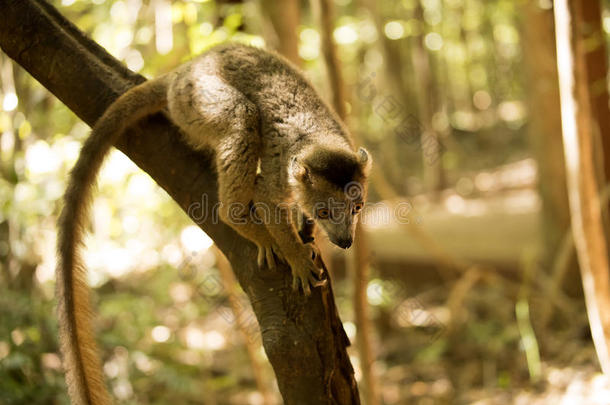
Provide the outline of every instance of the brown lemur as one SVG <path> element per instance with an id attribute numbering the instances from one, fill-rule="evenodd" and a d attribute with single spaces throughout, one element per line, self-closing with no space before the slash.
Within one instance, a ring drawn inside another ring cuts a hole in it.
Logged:
<path id="1" fill-rule="evenodd" d="M 110 402 L 105 388 L 90 324 L 90 312 L 84 265 L 79 254 L 96 176 L 111 147 L 126 128 L 148 115 L 162 111 L 180 128 L 188 145 L 197 150 L 210 149 L 214 151 L 219 184 L 220 218 L 240 234 L 257 245 L 259 267 L 275 268 L 275 257 L 285 260 L 291 266 L 294 289 L 300 284 L 306 294 L 319 283 L 319 270 L 314 263 L 310 241 L 313 221 L 323 229 L 334 244 L 347 249 L 352 243 L 358 214 L 363 206 L 372 159 L 364 148 L 355 151 L 347 129 L 298 70 L 281 57 L 257 48 L 233 44 L 218 46 L 167 74 L 134 87 L 118 98 L 95 124 L 71 173 L 64 200 L 65 205 L 59 219 L 57 290 L 61 345 L 66 367 L 69 392 L 73 402 L 81 404 L 105 404 Z"/>

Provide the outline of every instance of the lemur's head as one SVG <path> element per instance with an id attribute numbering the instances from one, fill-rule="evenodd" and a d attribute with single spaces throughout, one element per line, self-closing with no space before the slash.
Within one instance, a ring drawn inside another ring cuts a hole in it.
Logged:
<path id="1" fill-rule="evenodd" d="M 342 248 L 349 248 L 352 244 L 359 213 L 363 208 L 367 193 L 368 176 L 373 160 L 365 149 L 361 148 L 356 152 L 317 146 L 309 148 L 301 154 L 293 158 L 290 164 L 289 175 L 294 197 L 301 210 L 315 221 L 327 234 L 332 243 Z"/>

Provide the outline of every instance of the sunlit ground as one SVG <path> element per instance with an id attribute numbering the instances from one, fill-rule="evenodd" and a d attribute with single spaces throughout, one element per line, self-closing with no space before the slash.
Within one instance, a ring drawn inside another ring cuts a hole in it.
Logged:
<path id="1" fill-rule="evenodd" d="M 351 123 L 389 179 L 406 196 L 384 201 L 375 193 L 363 216 L 373 249 L 372 274 L 366 293 L 374 327 L 375 366 L 385 404 L 570 405 L 610 404 L 610 380 L 600 374 L 581 295 L 560 291 L 552 302 L 546 297 L 547 269 L 537 268 L 541 244 L 542 201 L 537 188 L 539 172 L 526 132 L 531 120 L 523 72 L 521 14 L 514 1 L 422 1 L 424 24 L 411 16 L 415 1 L 388 2 L 386 16 L 378 27 L 369 11 L 355 8 L 356 1 L 335 0 L 340 15 L 333 33 L 351 97 L 349 107 Z M 217 404 L 264 404 L 253 374 L 252 359 L 262 364 L 260 373 L 276 404 L 280 402 L 274 376 L 266 361 L 254 315 L 243 295 L 232 309 L 212 240 L 190 221 L 152 180 L 119 152 L 114 151 L 101 172 L 84 254 L 98 315 L 96 334 L 103 351 L 104 371 L 113 395 L 122 403 L 194 403 L 204 397 Z M 0 153 L 5 170 L 0 181 L 0 257 L 11 257 L 2 269 L 14 283 L 0 294 L 0 403 L 66 403 L 66 390 L 56 343 L 54 310 L 55 222 L 67 176 L 90 129 L 30 78 L 1 57 Z M 257 23 L 264 18 L 253 2 L 226 6 L 219 15 L 213 1 L 168 2 L 58 0 L 53 3 L 130 69 L 150 77 L 165 71 L 214 44 L 229 40 L 260 46 L 269 45 Z M 387 69 L 387 53 L 397 43 L 407 89 L 413 92 L 417 84 L 407 43 L 421 34 L 423 52 L 448 65 L 434 73 L 444 103 L 425 125 L 441 133 L 452 132 L 443 158 L 448 185 L 438 196 L 426 192 L 425 167 L 420 161 L 422 150 L 395 139 L 394 131 L 406 116 L 414 117 L 415 105 L 405 106 Z M 307 75 L 322 92 L 328 92 L 318 24 L 307 14 L 298 25 L 298 51 Z M 335 290 L 344 328 L 353 343 L 359 335 L 354 320 L 350 274 L 342 250 L 329 249 L 338 263 Z M 445 255 L 478 265 L 459 270 L 446 270 Z M 354 345 L 348 350 L 361 385 L 362 372 Z M 540 314 L 550 307 L 551 313 L 548 327 L 539 328 Z M 604 15 L 603 30 L 610 33 L 610 16 Z M 551 2 L 537 1 L 540 9 L 550 10 Z M 528 271 L 546 278 L 527 280 Z M 374 96 L 366 98 L 360 90 L 373 90 Z M 240 32 L 243 22 L 258 21 Z"/>

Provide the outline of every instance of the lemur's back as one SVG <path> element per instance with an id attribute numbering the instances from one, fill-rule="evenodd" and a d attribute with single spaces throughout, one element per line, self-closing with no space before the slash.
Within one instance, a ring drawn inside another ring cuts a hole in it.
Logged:
<path id="1" fill-rule="evenodd" d="M 181 117 L 184 113 L 179 111 L 193 112 L 192 104 L 201 104 L 201 110 L 213 112 L 216 117 L 232 111 L 218 111 L 224 107 L 217 100 L 227 99 L 227 104 L 232 104 L 236 95 L 227 89 L 227 84 L 246 97 L 257 108 L 262 138 L 281 137 L 275 140 L 291 145 L 301 142 L 310 143 L 339 143 L 345 147 L 352 148 L 351 140 L 335 115 L 321 99 L 311 85 L 298 70 L 282 57 L 260 49 L 242 45 L 232 44 L 215 47 L 175 72 L 176 76 L 176 85 L 174 91 L 193 91 L 193 82 L 198 82 L 196 93 L 186 97 L 168 97 L 172 109 L 171 100 L 190 100 L 190 104 L 181 106 L 172 111 L 172 118 Z M 184 117 L 183 121 L 201 120 L 201 115 L 190 117 Z"/>

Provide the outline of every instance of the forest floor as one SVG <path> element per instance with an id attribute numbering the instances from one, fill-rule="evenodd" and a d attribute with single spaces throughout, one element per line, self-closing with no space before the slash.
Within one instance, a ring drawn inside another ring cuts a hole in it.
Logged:
<path id="1" fill-rule="evenodd" d="M 447 405 L 473 404 L 478 405 L 610 405 L 610 377 L 601 373 L 589 332 L 586 313 L 576 297 L 572 300 L 576 312 L 569 314 L 555 313 L 553 326 L 537 332 L 534 345 L 527 343 L 529 336 L 519 329 L 514 308 L 516 304 L 492 287 L 481 285 L 472 289 L 462 304 L 464 310 L 460 324 L 450 324 L 444 314 L 448 311 L 444 305 L 433 306 L 422 297 L 419 319 L 427 321 L 400 325 L 396 321 L 400 305 L 386 312 L 382 309 L 377 313 L 378 349 L 378 372 L 384 404 Z M 528 344 L 533 347 L 536 355 L 531 357 L 523 348 Z M 537 314 L 537 307 L 531 307 L 533 314 Z M 436 295 L 443 294 L 441 289 L 436 289 Z M 530 300 L 533 306 L 539 301 Z"/>
<path id="2" fill-rule="evenodd" d="M 546 405 L 550 404 L 563 405 L 606 405 L 610 403 L 610 378 L 601 374 L 595 367 L 587 367 L 573 368 L 569 367 L 557 368 L 547 365 L 546 369 L 544 383 L 540 390 L 525 389 L 514 392 L 499 392 L 490 396 L 489 392 L 479 394 L 483 398 L 472 403 L 478 405 L 501 405 L 511 403 L 517 405 Z"/>
<path id="3" fill-rule="evenodd" d="M 540 363 L 541 371 L 537 381 L 532 381 L 529 376 L 522 351 L 517 350 L 511 355 L 506 352 L 498 358 L 485 358 L 475 355 L 470 359 L 456 359 L 456 348 L 445 347 L 446 351 L 433 361 L 434 353 L 428 352 L 422 357 L 417 355 L 411 363 L 396 363 L 390 366 L 389 361 L 380 373 L 381 389 L 384 404 L 443 405 L 469 404 L 478 405 L 610 405 L 610 377 L 602 375 L 593 350 L 590 344 L 581 341 L 579 345 L 572 345 L 567 351 L 576 351 L 571 362 L 561 358 L 551 358 Z M 397 354 L 387 353 L 388 357 L 395 361 Z M 514 346 L 507 349 L 514 350 Z"/>

